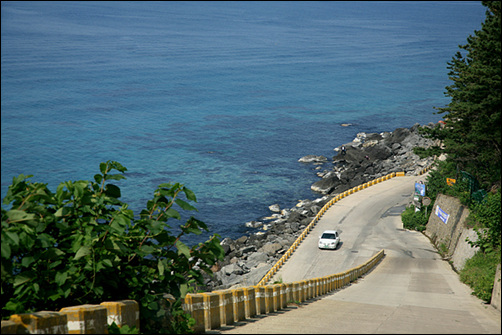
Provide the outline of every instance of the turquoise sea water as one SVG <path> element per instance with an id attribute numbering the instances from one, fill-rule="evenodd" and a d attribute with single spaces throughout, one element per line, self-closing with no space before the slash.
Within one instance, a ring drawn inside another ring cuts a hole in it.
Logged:
<path id="1" fill-rule="evenodd" d="M 1 194 L 3 199 L 14 175 L 33 174 L 32 181 L 47 183 L 54 192 L 60 182 L 68 180 L 91 180 L 101 161 L 115 160 L 128 167 L 127 180 L 120 183 L 123 199 L 137 212 L 143 207 L 159 183 L 181 182 L 194 191 L 198 199 L 195 216 L 208 224 L 212 233 L 235 238 L 247 233 L 244 223 L 271 214 L 267 207 L 276 202 L 283 208 L 290 208 L 300 199 L 320 197 L 310 191 L 310 185 L 318 179 L 312 166 L 299 163 L 298 158 L 310 154 L 333 156 L 333 148 L 352 140 L 358 132 L 379 132 L 441 120 L 433 108 L 447 105 L 444 87 L 449 85 L 447 63 L 471 34 L 480 28 L 486 11 L 479 1 L 403 2 L 295 2 L 8 2 L 1 1 Z M 197 242 L 207 237 L 202 235 L 188 242 Z"/>

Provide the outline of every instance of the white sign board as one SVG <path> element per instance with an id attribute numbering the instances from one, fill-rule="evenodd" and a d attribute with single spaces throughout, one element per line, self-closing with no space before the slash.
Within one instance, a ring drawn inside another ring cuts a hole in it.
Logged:
<path id="1" fill-rule="evenodd" d="M 436 208 L 435 213 L 441 220 L 442 221 L 443 221 L 446 225 L 448 220 L 449 216 L 450 215 L 445 212 L 437 205 Z"/>

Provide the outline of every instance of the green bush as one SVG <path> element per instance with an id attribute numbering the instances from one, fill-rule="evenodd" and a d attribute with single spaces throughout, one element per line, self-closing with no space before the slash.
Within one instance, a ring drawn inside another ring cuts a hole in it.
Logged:
<path id="1" fill-rule="evenodd" d="M 9 210 L 2 208 L 1 255 L 1 267 L 2 319 L 16 313 L 29 313 L 44 310 L 57 310 L 69 306 L 127 299 L 136 300 L 140 306 L 141 331 L 147 333 L 178 332 L 187 333 L 192 320 L 181 310 L 181 301 L 194 283 L 203 284 L 203 273 L 212 274 L 210 267 L 219 259 L 223 259 L 224 252 L 217 235 L 211 236 L 206 242 L 190 247 L 181 242 L 181 238 L 188 234 L 199 234 L 208 228 L 203 222 L 191 217 L 183 224 L 179 224 L 180 233 L 172 235 L 167 221 L 182 219 L 177 209 L 188 211 L 197 210 L 189 203 L 197 200 L 194 193 L 181 184 L 160 184 L 142 211 L 136 215 L 119 199 L 121 195 L 120 188 L 109 181 L 124 179 L 123 174 L 127 169 L 117 162 L 110 161 L 100 164 L 100 174 L 96 174 L 93 181 L 70 181 L 61 183 L 54 194 L 47 188 L 47 184 L 33 183 L 27 180 L 30 176 L 15 177 L 2 204 L 11 206 Z M 165 294 L 170 294 L 176 299 L 171 309 L 164 308 L 166 301 Z"/>
<path id="2" fill-rule="evenodd" d="M 478 251 L 473 257 L 467 260 L 464 267 L 459 273 L 461 281 L 472 288 L 473 292 L 472 294 L 490 304 L 491 299 L 495 276 L 497 266 L 501 261 L 500 253 L 496 253 L 486 254 L 480 251 Z"/>
<path id="3" fill-rule="evenodd" d="M 426 211 L 424 210 L 415 212 L 415 207 L 412 205 L 405 209 L 401 214 L 401 218 L 403 223 L 403 228 L 411 230 L 416 230 L 421 232 L 425 230 L 428 221 L 428 217 L 431 211 Z"/>
<path id="4" fill-rule="evenodd" d="M 501 214 L 502 211 L 501 206 L 501 193 L 499 189 L 496 194 L 490 193 L 488 194 L 483 202 L 472 206 L 472 211 L 469 218 L 475 221 L 474 229 L 477 233 L 478 237 L 477 241 L 468 241 L 472 246 L 479 247 L 483 252 L 488 253 L 500 252 L 501 246 L 501 235 L 502 231 Z"/>

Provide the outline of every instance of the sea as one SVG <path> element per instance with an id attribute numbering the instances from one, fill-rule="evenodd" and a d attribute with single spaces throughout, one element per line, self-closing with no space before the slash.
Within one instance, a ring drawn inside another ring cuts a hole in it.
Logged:
<path id="1" fill-rule="evenodd" d="M 262 2 L 161 1 L 1 1 L 1 195 L 3 200 L 14 176 L 31 174 L 30 181 L 44 183 L 54 192 L 61 181 L 92 180 L 102 162 L 117 161 L 127 168 L 126 179 L 114 183 L 120 187 L 123 201 L 138 215 L 160 183 L 181 183 L 195 193 L 197 211 L 181 211 L 182 219 L 167 222 L 174 235 L 190 215 L 208 224 L 209 233 L 184 237 L 186 243 L 192 245 L 202 242 L 213 234 L 234 239 L 257 231 L 244 224 L 271 215 L 270 204 L 291 209 L 300 199 L 315 199 L 322 196 L 311 191 L 310 185 L 319 179 L 314 165 L 297 162 L 299 158 L 311 154 L 333 157 L 335 148 L 350 141 L 360 132 L 381 132 L 442 120 L 435 107 L 443 107 L 450 103 L 444 88 L 452 83 L 448 77 L 448 63 L 468 37 L 481 28 L 486 9 L 479 1 L 269 1 Z"/>

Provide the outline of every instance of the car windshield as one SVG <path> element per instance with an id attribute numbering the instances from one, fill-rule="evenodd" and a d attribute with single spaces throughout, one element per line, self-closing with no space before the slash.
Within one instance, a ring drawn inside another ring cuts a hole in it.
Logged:
<path id="1" fill-rule="evenodd" d="M 334 233 L 322 233 L 324 234 L 320 237 L 323 239 L 335 239 L 336 237 Z"/>

